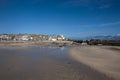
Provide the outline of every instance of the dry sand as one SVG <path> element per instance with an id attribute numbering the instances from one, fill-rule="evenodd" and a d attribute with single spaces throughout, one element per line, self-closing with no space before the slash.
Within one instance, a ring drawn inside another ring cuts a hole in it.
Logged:
<path id="1" fill-rule="evenodd" d="M 91 67 L 91 68 L 96 69 L 96 70 L 105 74 L 108 76 L 112 77 L 116 80 L 120 80 L 120 47 L 112 46 L 78 46 L 80 47 L 71 48 L 69 51 L 69 56 L 74 59 L 78 61 L 79 61 L 79 62 Z"/>

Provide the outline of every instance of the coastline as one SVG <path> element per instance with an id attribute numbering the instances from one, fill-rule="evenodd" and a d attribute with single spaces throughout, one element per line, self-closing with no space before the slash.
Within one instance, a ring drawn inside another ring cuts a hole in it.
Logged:
<path id="1" fill-rule="evenodd" d="M 65 44 L 66 45 L 62 47 L 66 47 L 68 48 L 68 52 L 67 53 L 68 57 L 76 62 L 80 63 L 81 68 L 80 68 L 81 70 L 83 65 L 88 66 L 87 70 L 90 66 L 90 70 L 93 70 L 89 72 L 83 68 L 83 72 L 84 71 L 88 73 L 85 73 L 85 75 L 89 73 L 100 73 L 103 75 L 108 76 L 110 79 L 107 80 L 118 80 L 120 79 L 119 75 L 120 77 L 120 65 L 119 60 L 120 62 L 120 57 L 119 53 L 120 51 L 120 47 L 114 46 L 87 46 L 89 45 L 83 46 L 78 45 L 80 46 L 75 45 L 77 46 L 71 44 L 71 42 L 67 41 L 45 41 L 39 42 L 25 41 L 23 42 L 8 42 L 4 44 L 2 41 L 0 44 L 0 50 L 7 50 L 12 49 L 14 50 L 12 51 L 17 50 L 21 52 L 20 50 L 25 51 L 32 52 L 30 51 L 35 49 L 33 48 L 38 48 L 34 50 L 38 50 L 41 48 L 42 49 L 43 47 L 50 48 L 48 47 L 53 47 L 57 48 L 54 50 L 58 49 L 63 48 L 60 46 Z M 75 66 L 75 64 L 71 64 L 71 62 L 68 62 L 68 64 L 70 64 L 74 66 Z M 22 55 L 23 55 L 27 56 L 23 53 Z M 60 55 L 59 56 L 57 55 L 59 59 Z M 82 72 L 79 73 L 82 75 Z M 46 57 L 48 55 L 47 53 Z M 53 59 L 53 58 L 54 57 L 50 58 Z M 52 52 L 54 52 L 53 50 Z M 94 71 L 95 69 L 95 72 Z"/>
<path id="2" fill-rule="evenodd" d="M 14 46 L 12 50 L 11 49 L 9 50 L 10 46 L 9 48 L 1 49 L 0 50 L 0 70 L 0 79 L 3 80 L 19 80 L 17 79 L 26 80 L 31 80 L 29 79 L 36 80 L 115 80 L 99 72 L 94 69 L 90 68 L 89 66 L 85 65 L 73 60 L 69 57 L 67 53 L 68 53 L 68 48 L 61 49 L 62 47 L 48 48 L 50 47 L 41 48 L 37 47 L 35 48 L 25 47 L 17 49 Z"/>
<path id="3" fill-rule="evenodd" d="M 120 80 L 120 65 L 119 60 L 120 62 L 120 56 L 119 51 L 120 53 L 120 47 L 110 46 L 80 46 L 78 47 L 74 47 L 69 49 L 68 55 L 73 59 L 88 66 L 89 66 L 94 69 L 100 72 L 105 74 L 106 75 L 115 79 L 116 80 Z"/>
<path id="4" fill-rule="evenodd" d="M 13 49 L 16 48 L 14 49 L 19 48 L 28 48 L 41 47 L 56 47 L 63 46 L 65 43 L 65 46 L 70 46 L 72 42 L 68 41 L 0 41 L 0 48 L 8 48 L 6 49 L 10 48 L 8 49 L 13 48 Z"/>

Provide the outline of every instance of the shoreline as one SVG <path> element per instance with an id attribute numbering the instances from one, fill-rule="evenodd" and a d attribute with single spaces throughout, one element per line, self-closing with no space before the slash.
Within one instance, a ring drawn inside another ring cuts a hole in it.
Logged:
<path id="1" fill-rule="evenodd" d="M 16 43 L 16 41 L 13 45 L 13 43 L 7 44 L 2 46 L 0 42 L 0 50 L 5 49 L 11 49 L 15 50 L 13 49 L 24 50 L 28 49 L 30 50 L 35 48 L 52 47 L 56 47 L 60 48 L 60 45 L 65 43 L 67 48 L 68 48 L 68 52 L 67 53 L 68 57 L 77 62 L 81 62 L 79 63 L 87 66 L 96 71 L 100 72 L 101 74 L 105 74 L 105 76 L 107 76 L 111 78 L 111 80 L 119 80 L 120 78 L 120 65 L 119 60 L 120 62 L 120 57 L 119 53 L 120 51 L 120 47 L 116 46 L 88 46 L 90 45 L 82 46 L 77 46 L 71 45 L 71 42 L 61 42 L 63 41 L 57 42 L 50 41 L 48 42 L 49 41 L 46 41 L 42 42 L 25 42 L 21 43 L 23 42 Z M 119 64 L 116 64 L 117 63 Z"/>
<path id="2" fill-rule="evenodd" d="M 120 47 L 110 46 L 81 46 L 77 47 L 74 47 L 69 49 L 68 55 L 73 59 L 92 68 L 106 75 L 115 79 L 116 80 L 120 80 L 120 65 L 119 60 L 120 62 L 120 56 L 119 51 L 120 53 Z"/>
<path id="3" fill-rule="evenodd" d="M 38 47 L 62 47 L 63 45 L 68 46 L 70 46 L 72 42 L 68 41 L 3 41 L 1 42 L 0 43 L 0 48 L 25 48 Z"/>
<path id="4" fill-rule="evenodd" d="M 115 80 L 99 72 L 94 69 L 90 68 L 90 67 L 78 62 L 73 60 L 67 55 L 68 49 L 65 49 L 61 50 L 61 47 L 57 48 L 51 48 L 45 47 L 47 48 L 31 48 L 33 49 L 28 48 L 27 51 L 25 48 L 21 49 L 16 49 L 10 50 L 6 48 L 5 50 L 3 49 L 0 50 L 0 65 L 1 63 L 0 70 L 0 79 L 5 80 L 18 80 L 16 79 L 27 80 L 31 79 L 34 80 Z"/>

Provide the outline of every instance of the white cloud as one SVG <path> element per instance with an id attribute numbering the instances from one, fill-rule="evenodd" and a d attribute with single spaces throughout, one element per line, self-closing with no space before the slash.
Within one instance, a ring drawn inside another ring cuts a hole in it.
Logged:
<path id="1" fill-rule="evenodd" d="M 108 4 L 104 4 L 98 7 L 101 9 L 110 8 L 111 7 L 110 3 L 108 6 Z"/>
<path id="2" fill-rule="evenodd" d="M 120 24 L 120 21 L 116 21 L 116 22 L 107 23 L 95 25 L 79 25 L 82 27 L 103 27 L 106 26 L 104 27 L 108 26 L 112 26 Z"/>
<path id="3" fill-rule="evenodd" d="M 110 26 L 120 24 L 120 21 L 116 21 L 118 22 L 114 22 L 103 24 L 97 25 L 100 26 Z"/>
<path id="4" fill-rule="evenodd" d="M 94 8 L 103 9 L 109 8 L 115 3 L 113 2 L 117 2 L 117 0 L 67 0 L 67 1 L 62 4 L 62 5 L 67 6 L 71 6 L 69 7 L 74 6 L 81 6 L 90 8 Z"/>

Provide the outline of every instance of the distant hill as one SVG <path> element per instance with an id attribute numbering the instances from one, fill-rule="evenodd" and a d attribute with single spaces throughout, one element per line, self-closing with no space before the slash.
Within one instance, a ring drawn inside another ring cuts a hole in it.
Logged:
<path id="1" fill-rule="evenodd" d="M 120 34 L 116 34 L 118 35 L 110 36 L 112 35 L 104 36 L 98 36 L 88 37 L 85 39 L 91 40 L 89 39 L 94 39 L 107 40 L 120 40 Z"/>

